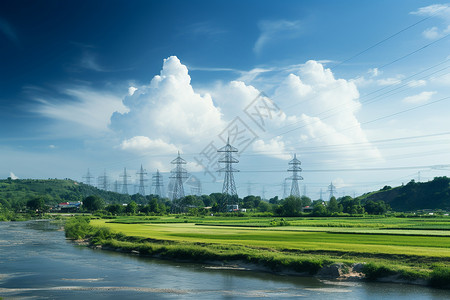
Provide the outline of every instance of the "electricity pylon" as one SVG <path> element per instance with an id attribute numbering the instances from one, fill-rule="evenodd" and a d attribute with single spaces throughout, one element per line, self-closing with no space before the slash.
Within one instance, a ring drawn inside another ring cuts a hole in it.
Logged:
<path id="1" fill-rule="evenodd" d="M 103 175 L 98 177 L 98 185 L 99 189 L 102 189 L 106 191 L 108 190 L 108 176 L 106 174 L 106 170 L 104 170 L 104 174 Z"/>
<path id="2" fill-rule="evenodd" d="M 331 199 L 334 195 L 335 190 L 336 192 L 336 187 L 334 186 L 332 182 L 331 182 L 329 186 L 328 185 L 328 190 L 330 194 L 329 195 L 329 199 Z"/>
<path id="3" fill-rule="evenodd" d="M 154 188 L 154 194 L 160 196 L 158 197 L 163 198 L 164 196 L 163 188 L 164 188 L 163 182 L 163 178 L 158 169 L 156 173 L 157 174 L 152 175 L 152 185 Z"/>
<path id="4" fill-rule="evenodd" d="M 144 196 L 145 196 L 145 187 L 144 183 L 147 179 L 144 178 L 144 175 L 147 175 L 147 173 L 143 168 L 142 163 L 141 166 L 140 171 L 137 172 L 137 175 L 139 175 L 139 191 L 138 193 Z"/>
<path id="5" fill-rule="evenodd" d="M 234 179 L 233 172 L 239 172 L 239 170 L 233 168 L 232 165 L 234 163 L 238 163 L 239 161 L 233 157 L 233 153 L 237 153 L 238 152 L 237 148 L 231 146 L 229 142 L 229 138 L 228 137 L 227 144 L 223 147 L 216 151 L 224 154 L 219 159 L 218 163 L 224 163 L 226 166 L 218 170 L 220 172 L 225 172 L 225 177 L 223 185 L 222 193 L 233 196 L 237 196 L 237 192 Z"/>
<path id="6" fill-rule="evenodd" d="M 171 170 L 171 174 L 170 178 L 175 180 L 174 181 L 173 190 L 171 194 L 172 198 L 172 200 L 176 200 L 184 197 L 185 196 L 184 191 L 183 182 L 187 177 L 187 172 L 185 168 L 182 166 L 188 163 L 185 160 L 180 157 L 180 153 L 178 151 L 178 156 L 176 159 L 172 160 L 171 164 L 175 164 L 175 168 Z"/>
<path id="7" fill-rule="evenodd" d="M 91 174 L 89 169 L 88 167 L 87 173 L 84 177 L 83 175 L 83 179 L 85 179 L 85 183 L 88 185 L 91 185 L 91 179 L 94 178 Z"/>
<path id="8" fill-rule="evenodd" d="M 298 183 L 299 180 L 303 180 L 303 177 L 298 174 L 302 171 L 301 166 L 300 168 L 301 162 L 296 158 L 296 154 L 294 154 L 294 158 L 289 162 L 290 167 L 287 172 L 291 172 L 294 174 L 288 178 L 292 180 L 291 190 L 290 195 L 296 197 L 300 197 L 300 193 Z"/>
<path id="9" fill-rule="evenodd" d="M 123 178 L 122 185 L 122 194 L 128 194 L 128 177 L 130 177 L 131 176 L 127 175 L 126 168 L 124 168 L 124 174 L 119 176 Z"/>

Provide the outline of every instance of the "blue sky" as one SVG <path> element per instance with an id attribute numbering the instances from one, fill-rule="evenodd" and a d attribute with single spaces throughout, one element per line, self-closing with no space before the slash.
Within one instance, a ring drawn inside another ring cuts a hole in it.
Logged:
<path id="1" fill-rule="evenodd" d="M 304 180 L 299 184 L 302 192 L 315 199 L 322 190 L 325 199 L 330 181 L 337 187 L 337 195 L 354 195 L 419 178 L 423 181 L 449 174 L 450 82 L 450 3 L 423 1 L 1 1 L 0 6 L 0 102 L 0 177 L 37 178 L 70 178 L 81 180 L 89 167 L 95 178 L 106 172 L 112 182 L 118 179 L 125 166 L 134 180 L 141 163 L 150 175 L 160 169 L 167 185 L 171 161 L 179 150 L 188 162 L 187 170 L 202 180 L 204 193 L 221 191 L 221 180 L 205 151 L 223 146 L 223 138 L 234 128 L 246 129 L 247 138 L 235 136 L 230 138 L 240 151 L 236 176 L 239 196 L 245 196 L 250 188 L 253 194 L 282 195 L 289 161 L 295 152 L 302 163 Z M 252 114 L 256 105 L 269 104 L 270 109 L 259 115 Z"/>

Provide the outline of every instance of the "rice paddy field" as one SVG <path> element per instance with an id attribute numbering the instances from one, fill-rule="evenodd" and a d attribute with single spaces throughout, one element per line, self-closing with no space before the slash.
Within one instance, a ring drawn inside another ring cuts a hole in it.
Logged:
<path id="1" fill-rule="evenodd" d="M 175 217 L 171 216 L 161 217 L 139 217 L 131 216 L 112 219 L 101 219 L 91 220 L 91 225 L 98 227 L 107 227 L 113 232 L 139 238 L 193 245 L 212 246 L 243 247 L 292 255 L 325 257 L 335 261 L 378 262 L 407 266 L 417 269 L 430 269 L 432 264 L 438 263 L 450 267 L 450 217 L 424 218 L 396 218 L 392 217 L 342 218 L 284 218 L 226 217 Z"/>

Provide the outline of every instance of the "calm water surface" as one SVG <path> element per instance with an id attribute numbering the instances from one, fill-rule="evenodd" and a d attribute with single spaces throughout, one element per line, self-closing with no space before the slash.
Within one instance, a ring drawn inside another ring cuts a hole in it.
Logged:
<path id="1" fill-rule="evenodd" d="M 65 240 L 64 233 L 59 226 L 46 221 L 32 221 L 28 222 L 0 222 L 0 297 L 7 299 L 163 299 L 255 299 L 263 298 L 284 299 L 380 299 L 450 299 L 450 291 L 407 285 L 352 282 L 341 283 L 310 278 L 285 276 L 245 271 L 219 270 L 211 270 L 200 264 L 176 263 L 105 251 L 95 250 L 73 244 Z"/>

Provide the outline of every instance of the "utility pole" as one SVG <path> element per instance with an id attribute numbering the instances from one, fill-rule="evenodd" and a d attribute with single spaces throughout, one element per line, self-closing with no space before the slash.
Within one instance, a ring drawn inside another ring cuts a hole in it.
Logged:
<path id="1" fill-rule="evenodd" d="M 163 182 L 163 178 L 158 169 L 156 173 L 152 177 L 152 184 L 155 189 L 154 192 L 154 194 L 160 196 L 158 197 L 162 198 L 164 197 L 163 186 L 164 188 Z"/>
<path id="2" fill-rule="evenodd" d="M 83 175 L 83 179 L 85 179 L 85 183 L 88 185 L 91 185 L 91 179 L 95 178 L 91 175 L 89 168 L 87 169 L 87 173 L 84 177 Z"/>
<path id="3" fill-rule="evenodd" d="M 188 163 L 185 160 L 180 157 L 180 153 L 178 151 L 178 155 L 176 159 L 172 160 L 171 164 L 175 164 L 175 168 L 171 170 L 171 174 L 170 178 L 175 180 L 174 181 L 174 182 L 172 194 L 172 200 L 176 200 L 184 197 L 185 196 L 184 191 L 183 182 L 187 177 L 187 172 L 185 168 L 182 166 Z"/>
<path id="4" fill-rule="evenodd" d="M 145 196 L 145 187 L 144 183 L 147 179 L 144 178 L 144 175 L 147 175 L 147 173 L 143 168 L 142 164 L 141 163 L 141 167 L 139 172 L 137 172 L 137 175 L 139 175 L 139 192 L 137 192 L 143 196 Z"/>
<path id="5" fill-rule="evenodd" d="M 296 154 L 294 154 L 294 158 L 289 162 L 290 167 L 287 172 L 291 172 L 294 174 L 288 178 L 292 180 L 290 195 L 296 197 L 300 197 L 300 195 L 298 183 L 299 180 L 303 180 L 303 177 L 298 174 L 302 171 L 301 166 L 300 168 L 301 162 L 296 158 Z"/>
<path id="6" fill-rule="evenodd" d="M 113 188 L 113 191 L 116 193 L 118 193 L 119 190 L 118 186 L 118 182 L 119 181 L 115 180 Z"/>
<path id="7" fill-rule="evenodd" d="M 320 198 L 318 199 L 323 200 L 323 191 L 321 187 L 320 192 Z"/>
<path id="8" fill-rule="evenodd" d="M 128 177 L 130 177 L 131 176 L 127 175 L 126 168 L 125 166 L 123 175 L 121 175 L 119 176 L 123 178 L 122 185 L 122 194 L 128 194 Z"/>

